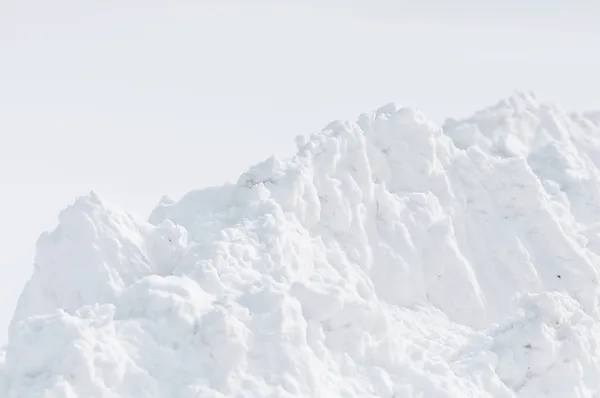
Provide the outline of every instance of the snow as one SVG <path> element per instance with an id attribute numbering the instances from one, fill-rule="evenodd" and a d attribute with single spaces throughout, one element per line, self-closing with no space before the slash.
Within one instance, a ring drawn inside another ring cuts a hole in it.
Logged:
<path id="1" fill-rule="evenodd" d="M 568 113 L 529 94 L 518 92 L 464 120 L 449 119 L 439 128 L 418 111 L 391 103 L 358 117 L 357 122 L 335 121 L 318 133 L 297 139 L 297 154 L 290 159 L 269 158 L 245 171 L 235 183 L 190 192 L 178 202 L 165 196 L 147 221 L 105 202 L 97 192 L 82 197 L 60 214 L 60 226 L 39 238 L 34 272 L 20 298 L 9 332 L 9 343 L 0 357 L 0 396 L 9 398 L 132 397 L 507 397 L 600 397 L 599 296 L 600 222 L 600 127 L 594 113 Z"/>

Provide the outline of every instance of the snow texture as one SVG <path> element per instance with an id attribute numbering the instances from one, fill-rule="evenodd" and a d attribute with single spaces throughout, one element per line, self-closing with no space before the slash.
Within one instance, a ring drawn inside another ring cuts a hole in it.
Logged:
<path id="1" fill-rule="evenodd" d="M 567 113 L 550 104 L 540 102 L 530 93 L 515 93 L 508 98 L 463 120 L 448 119 L 440 129 L 415 110 L 391 104 L 359 117 L 356 122 L 335 121 L 318 133 L 297 139 L 297 155 L 285 161 L 273 157 L 245 171 L 236 183 L 191 192 L 178 201 L 163 197 L 148 222 L 105 203 L 97 193 L 82 197 L 60 214 L 60 226 L 39 238 L 34 273 L 23 291 L 9 330 L 9 343 L 0 357 L 0 396 L 5 398 L 140 397 L 172 398 L 231 397 L 499 397 L 600 397 L 599 297 L 600 231 L 600 116 Z"/>

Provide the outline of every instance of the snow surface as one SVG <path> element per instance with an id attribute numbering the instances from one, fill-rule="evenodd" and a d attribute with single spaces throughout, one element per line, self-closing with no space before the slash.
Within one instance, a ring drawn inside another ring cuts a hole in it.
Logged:
<path id="1" fill-rule="evenodd" d="M 124 397 L 191 398 L 210 397 L 570 397 L 600 397 L 599 295 L 600 233 L 600 126 L 591 114 L 573 114 L 537 100 L 531 93 L 518 93 L 464 120 L 447 120 L 442 129 L 427 121 L 419 111 L 391 104 L 359 117 L 356 123 L 337 121 L 309 137 L 297 137 L 298 153 L 288 161 L 271 158 L 242 174 L 237 183 L 190 192 L 177 203 L 165 196 L 147 222 L 108 204 L 96 192 L 79 199 L 60 214 L 60 226 L 39 238 L 33 275 L 22 293 L 9 330 L 9 342 L 0 359 L 0 398 Z"/>

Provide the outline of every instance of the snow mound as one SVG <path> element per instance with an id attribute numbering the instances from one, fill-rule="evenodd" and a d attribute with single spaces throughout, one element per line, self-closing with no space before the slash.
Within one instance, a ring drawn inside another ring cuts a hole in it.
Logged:
<path id="1" fill-rule="evenodd" d="M 244 172 L 236 183 L 191 192 L 178 201 L 164 197 L 147 222 L 105 203 L 96 192 L 81 198 L 61 213 L 58 229 L 39 238 L 34 274 L 22 293 L 9 332 L 9 343 L 0 362 L 0 396 L 9 398 L 132 397 L 561 397 L 592 397 L 600 395 L 599 309 L 600 199 L 600 126 L 587 114 L 568 114 L 528 93 L 518 93 L 464 120 L 449 119 L 440 129 L 415 110 L 390 103 L 351 122 L 335 121 L 318 133 L 297 139 L 297 154 L 291 159 L 270 158 Z"/>

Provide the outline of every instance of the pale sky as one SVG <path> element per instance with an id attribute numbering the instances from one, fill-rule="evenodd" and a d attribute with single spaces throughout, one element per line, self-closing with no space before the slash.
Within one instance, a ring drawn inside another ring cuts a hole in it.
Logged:
<path id="1" fill-rule="evenodd" d="M 190 190 L 234 179 L 250 165 L 274 153 L 286 155 L 293 149 L 295 135 L 316 132 L 331 120 L 354 117 L 391 101 L 418 108 L 435 121 L 467 115 L 517 90 L 533 90 L 540 99 L 555 102 L 570 110 L 600 109 L 600 64 L 598 15 L 600 6 L 593 1 L 540 1 L 522 5 L 515 1 L 304 1 L 165 1 L 134 0 L 82 1 L 4 0 L 0 2 L 0 344 L 6 340 L 6 329 L 23 285 L 31 274 L 36 239 L 42 231 L 54 228 L 60 210 L 93 188 L 109 201 L 145 217 L 164 193 L 177 197 Z"/>

